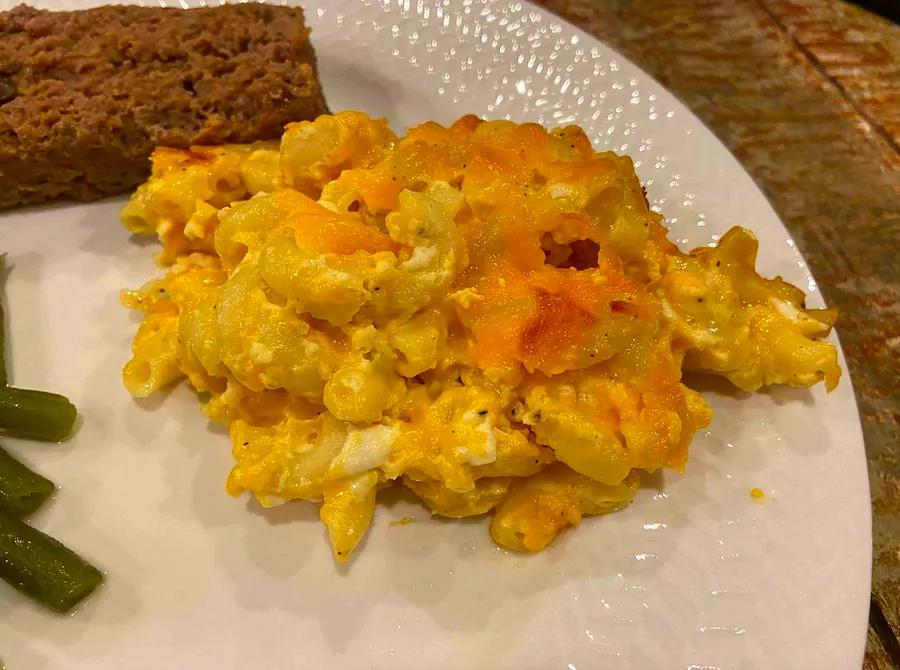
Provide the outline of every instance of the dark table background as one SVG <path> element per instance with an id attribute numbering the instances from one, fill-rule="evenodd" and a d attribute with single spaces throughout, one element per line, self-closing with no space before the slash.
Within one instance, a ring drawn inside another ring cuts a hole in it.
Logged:
<path id="1" fill-rule="evenodd" d="M 613 46 L 681 98 L 729 147 L 767 195 L 800 247 L 828 302 L 842 311 L 838 331 L 847 359 L 859 406 L 866 445 L 873 501 L 874 551 L 873 587 L 865 670 L 900 668 L 900 348 L 900 87 L 900 26 L 840 0 L 538 0 L 543 6 Z"/>

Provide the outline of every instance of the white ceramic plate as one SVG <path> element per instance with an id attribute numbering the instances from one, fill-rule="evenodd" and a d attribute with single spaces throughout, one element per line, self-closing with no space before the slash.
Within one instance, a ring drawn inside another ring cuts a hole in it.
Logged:
<path id="1" fill-rule="evenodd" d="M 863 445 L 850 380 L 845 376 L 836 392 L 777 390 L 757 395 L 706 394 L 716 413 L 710 429 L 696 438 L 686 475 L 665 474 L 623 513 L 588 520 L 537 557 L 514 556 L 494 548 L 484 521 L 442 522 L 404 501 L 380 508 L 364 546 L 348 568 L 334 566 L 314 505 L 298 504 L 264 512 L 247 501 L 228 498 L 222 487 L 231 462 L 228 438 L 202 420 L 196 400 L 184 387 L 149 402 L 134 403 L 119 381 L 136 323 L 118 304 L 118 289 L 138 286 L 154 272 L 152 244 L 130 238 L 116 221 L 122 199 L 84 206 L 65 205 L 0 214 L 0 249 L 9 252 L 12 272 L 6 293 L 15 384 L 63 391 L 77 403 L 85 420 L 74 440 L 59 446 L 8 442 L 15 453 L 62 485 L 60 494 L 34 521 L 106 569 L 107 585 L 73 617 L 54 617 L 0 586 L 0 653 L 10 670 L 42 668 L 542 668 L 847 670 L 861 666 L 870 579 L 870 517 Z M 589 36 L 526 3 L 430 0 L 306 2 L 330 104 L 388 116 L 398 129 L 429 119 L 449 121 L 464 113 L 583 126 L 598 146 L 632 154 L 654 204 L 667 214 L 673 237 L 683 246 L 706 245 L 734 223 L 750 226 L 762 240 L 761 267 L 809 289 L 814 303 L 822 300 L 793 243 L 759 190 L 726 149 L 676 100 L 639 69 Z M 82 2 L 42 0 L 36 4 L 52 8 L 87 6 Z M 752 486 L 766 491 L 765 501 L 750 499 Z M 390 523 L 409 514 L 415 521 L 407 526 Z"/>

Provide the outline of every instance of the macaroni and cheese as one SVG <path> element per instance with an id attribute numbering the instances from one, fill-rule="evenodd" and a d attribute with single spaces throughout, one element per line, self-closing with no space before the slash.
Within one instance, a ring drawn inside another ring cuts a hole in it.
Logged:
<path id="1" fill-rule="evenodd" d="M 649 209 L 630 158 L 595 151 L 577 126 L 548 131 L 537 125 L 464 117 L 449 127 L 427 122 L 398 138 L 385 123 L 355 111 L 289 125 L 280 143 L 155 151 L 152 175 L 123 210 L 124 223 L 133 232 L 159 235 L 167 274 L 123 295 L 126 305 L 144 312 L 123 377 L 131 394 L 143 397 L 183 377 L 203 396 L 206 416 L 229 426 L 235 462 L 226 486 L 231 495 L 251 491 L 266 507 L 297 499 L 318 502 L 337 561 L 348 559 L 373 518 L 378 490 L 395 484 L 410 488 L 434 514 L 456 517 L 491 514 L 491 534 L 499 546 L 537 552 L 583 517 L 627 506 L 638 488 L 639 471 L 685 467 L 691 437 L 712 418 L 703 397 L 682 383 L 683 369 L 719 375 L 746 391 L 770 384 L 835 386 L 840 375 L 834 346 L 822 341 L 835 321 L 835 311 L 805 308 L 803 292 L 779 279 L 764 279 L 754 271 L 757 242 L 749 231 L 734 227 L 716 246 L 683 253 L 668 241 L 661 217 Z"/>

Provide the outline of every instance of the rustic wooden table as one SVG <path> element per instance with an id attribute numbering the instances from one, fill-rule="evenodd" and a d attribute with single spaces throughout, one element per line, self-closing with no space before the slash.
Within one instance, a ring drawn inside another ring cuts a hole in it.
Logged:
<path id="1" fill-rule="evenodd" d="M 838 328 L 858 400 L 867 449 L 874 513 L 874 566 L 866 670 L 900 669 L 900 348 L 900 27 L 839 0 L 538 0 L 541 4 L 613 46 L 679 96 L 729 147 L 767 195 L 796 240 L 829 303 L 843 312 Z"/>

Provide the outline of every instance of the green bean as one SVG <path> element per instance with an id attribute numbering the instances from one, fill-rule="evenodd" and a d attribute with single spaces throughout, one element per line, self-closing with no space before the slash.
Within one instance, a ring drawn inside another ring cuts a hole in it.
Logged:
<path id="1" fill-rule="evenodd" d="M 0 386 L 5 386 L 8 382 L 8 378 L 5 360 L 5 329 L 3 303 L 2 297 L 4 285 L 5 261 L 5 254 L 0 254 Z"/>
<path id="2" fill-rule="evenodd" d="M 92 592 L 103 581 L 102 573 L 55 539 L 35 529 L 13 516 L 0 512 L 0 577 L 17 589 L 46 606 L 60 612 L 67 612 Z"/>
<path id="3" fill-rule="evenodd" d="M 42 391 L 20 389 L 12 387 L 0 387 L 0 429 L 12 436 L 49 441 L 61 441 L 71 433 L 77 414 L 76 409 L 65 396 Z"/>
<path id="4" fill-rule="evenodd" d="M 55 490 L 53 482 L 32 471 L 26 466 L 18 461 L 2 448 L 0 448 L 0 510 L 15 516 L 24 516 L 36 511 Z"/>

